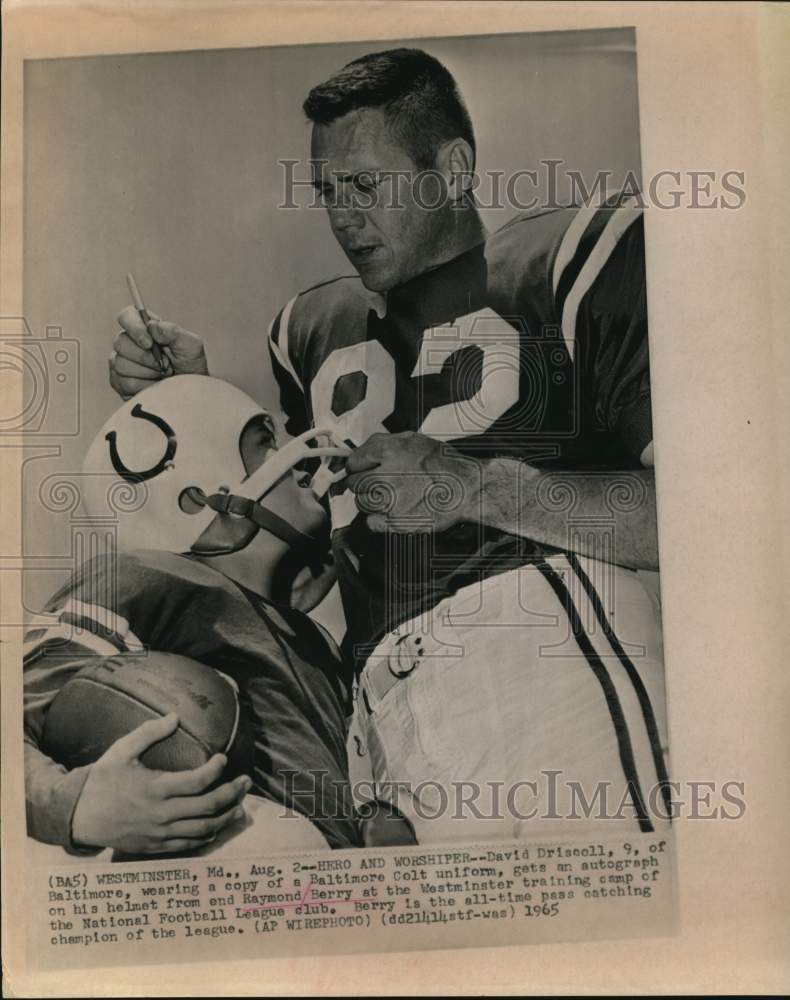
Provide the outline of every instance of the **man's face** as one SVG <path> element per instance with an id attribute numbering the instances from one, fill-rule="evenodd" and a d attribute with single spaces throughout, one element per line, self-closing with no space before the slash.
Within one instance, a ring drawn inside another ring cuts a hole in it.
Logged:
<path id="1" fill-rule="evenodd" d="M 315 183 L 326 204 L 333 233 L 366 287 L 373 291 L 384 292 L 440 262 L 454 224 L 454 213 L 446 197 L 440 199 L 441 191 L 436 178 L 427 177 L 417 186 L 414 180 L 420 173 L 410 154 L 391 137 L 385 115 L 378 109 L 362 109 L 348 114 L 329 125 L 314 125 L 311 148 Z M 439 201 L 440 208 L 426 207 Z"/>

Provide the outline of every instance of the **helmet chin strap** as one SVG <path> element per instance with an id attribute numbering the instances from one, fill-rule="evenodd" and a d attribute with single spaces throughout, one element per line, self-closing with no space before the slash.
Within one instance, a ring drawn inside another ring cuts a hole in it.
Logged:
<path id="1" fill-rule="evenodd" d="M 218 493 L 202 497 L 205 506 L 217 512 L 216 516 L 190 549 L 196 554 L 207 556 L 230 554 L 246 547 L 260 530 L 264 529 L 284 541 L 292 548 L 308 545 L 316 538 L 295 528 L 272 511 L 264 507 L 258 502 L 247 498 L 225 493 Z"/>
<path id="2" fill-rule="evenodd" d="M 308 431 L 292 440 L 283 448 L 274 452 L 256 471 L 230 489 L 207 496 L 196 487 L 189 494 L 195 502 L 216 511 L 217 515 L 190 548 L 193 553 L 206 556 L 230 554 L 241 550 L 249 544 L 261 528 L 266 530 L 293 547 L 305 546 L 316 540 L 315 536 L 300 531 L 260 502 L 302 460 L 321 457 L 321 467 L 311 481 L 311 489 L 316 478 L 321 480 L 314 494 L 320 499 L 334 482 L 340 481 L 346 474 L 344 469 L 334 473 L 329 472 L 328 465 L 331 458 L 348 456 L 350 449 L 340 442 L 330 447 L 310 447 L 307 442 L 318 437 L 328 437 L 334 441 L 338 441 L 331 430 L 318 429 Z"/>

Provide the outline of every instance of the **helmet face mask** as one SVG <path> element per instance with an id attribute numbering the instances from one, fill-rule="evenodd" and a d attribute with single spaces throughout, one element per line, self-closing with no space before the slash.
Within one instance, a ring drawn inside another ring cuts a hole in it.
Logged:
<path id="1" fill-rule="evenodd" d="M 82 470 L 93 482 L 84 502 L 89 514 L 106 515 L 107 503 L 123 486 L 127 501 L 132 490 L 135 498 L 117 512 L 117 540 L 119 549 L 143 548 L 211 555 L 227 554 L 245 548 L 262 527 L 293 545 L 313 540 L 308 526 L 324 519 L 318 500 L 345 472 L 329 472 L 330 459 L 349 453 L 344 445 L 331 443 L 331 431 L 314 430 L 279 445 L 274 419 L 239 389 L 218 379 L 200 375 L 181 375 L 158 382 L 122 406 L 101 429 L 88 452 Z M 287 521 L 267 508 L 265 498 L 281 485 L 288 490 Z M 312 493 L 293 468 L 319 457 L 321 462 Z"/>

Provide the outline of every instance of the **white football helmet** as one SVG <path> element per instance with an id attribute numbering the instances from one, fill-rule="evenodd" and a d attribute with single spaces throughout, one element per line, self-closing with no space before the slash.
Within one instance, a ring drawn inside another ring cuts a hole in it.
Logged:
<path id="1" fill-rule="evenodd" d="M 106 515 L 108 506 L 118 512 L 118 549 L 145 548 L 181 552 L 189 550 L 204 555 L 226 554 L 244 548 L 262 527 L 295 546 L 313 539 L 264 506 L 263 499 L 287 473 L 308 459 L 320 459 L 320 467 L 309 483 L 318 498 L 346 473 L 329 469 L 331 459 L 350 453 L 328 430 L 313 429 L 298 437 L 278 443 L 271 416 L 239 389 L 220 379 L 199 375 L 178 375 L 159 381 L 122 405 L 99 431 L 84 460 L 83 472 L 93 485 L 86 491 L 85 506 L 89 515 Z M 247 468 L 252 463 L 242 444 L 256 428 L 271 438 L 271 452 L 257 469 Z M 308 442 L 323 439 L 325 443 L 310 447 Z"/>

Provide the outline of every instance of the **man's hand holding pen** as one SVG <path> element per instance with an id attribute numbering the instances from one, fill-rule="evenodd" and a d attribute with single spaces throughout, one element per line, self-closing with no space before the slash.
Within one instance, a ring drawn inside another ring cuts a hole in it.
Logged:
<path id="1" fill-rule="evenodd" d="M 118 314 L 118 322 L 121 328 L 115 339 L 109 361 L 111 385 L 123 399 L 127 399 L 149 386 L 156 381 L 173 374 L 209 374 L 203 340 L 172 322 L 165 321 L 154 314 L 150 314 L 147 326 L 138 309 L 130 305 Z M 160 366 L 153 352 L 153 344 L 159 345 L 165 366 Z"/>

